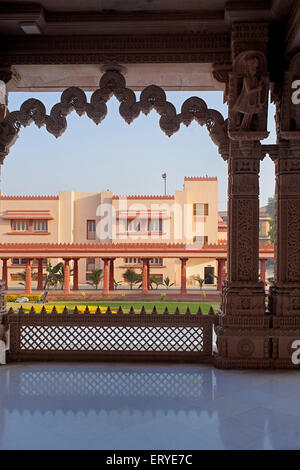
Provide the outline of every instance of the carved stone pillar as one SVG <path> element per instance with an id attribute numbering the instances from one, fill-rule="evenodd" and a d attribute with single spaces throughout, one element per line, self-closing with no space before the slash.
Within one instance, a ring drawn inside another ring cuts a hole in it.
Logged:
<path id="1" fill-rule="evenodd" d="M 228 249 L 227 278 L 224 282 L 222 292 L 221 313 L 219 317 L 219 325 L 216 329 L 217 334 L 218 354 L 215 365 L 222 367 L 262 367 L 269 364 L 269 337 L 266 330 L 269 326 L 270 320 L 265 314 L 265 296 L 264 283 L 258 280 L 259 254 L 259 172 L 261 154 L 261 144 L 256 141 L 231 142 L 230 156 L 228 163 Z"/>
<path id="2" fill-rule="evenodd" d="M 6 308 L 5 289 L 5 284 L 3 280 L 0 280 L 0 341 L 3 340 L 5 341 L 5 334 L 6 328 L 5 324 L 4 317 L 7 312 Z"/>
<path id="3" fill-rule="evenodd" d="M 104 295 L 108 295 L 109 293 L 109 260 L 108 258 L 104 258 L 102 259 L 104 264 L 103 269 L 103 293 Z"/>
<path id="4" fill-rule="evenodd" d="M 27 259 L 26 262 L 25 281 L 25 294 L 30 295 L 31 293 L 32 295 L 31 273 L 32 275 L 31 266 L 31 259 Z"/>
<path id="5" fill-rule="evenodd" d="M 272 356 L 277 367 L 300 367 L 292 365 L 291 359 L 292 353 L 291 345 L 293 341 L 300 338 L 300 252 L 299 248 L 300 238 L 300 140 L 298 141 L 280 141 L 279 150 L 277 156 L 272 155 L 275 162 L 276 183 L 275 200 L 275 254 L 274 281 L 270 289 L 269 302 L 269 309 L 273 316 L 272 345 Z"/>
<path id="6" fill-rule="evenodd" d="M 270 289 L 269 302 L 269 309 L 272 315 L 272 355 L 275 367 L 300 367 L 300 366 L 292 363 L 292 341 L 300 339 L 300 198 L 300 102 L 299 97 L 300 63 L 300 52 L 297 52 L 291 60 L 282 80 L 273 87 L 272 98 L 276 105 L 277 145 L 270 149 L 266 149 L 275 164 L 276 183 L 275 198 L 275 256 L 274 281 Z"/>
<path id="7" fill-rule="evenodd" d="M 238 367 L 269 367 L 270 361 L 269 317 L 265 313 L 265 292 L 263 283 L 258 279 L 259 257 L 259 177 L 260 161 L 263 156 L 262 147 L 260 141 L 268 136 L 267 125 L 269 79 L 266 56 L 268 37 L 268 25 L 263 23 L 233 23 L 231 37 L 232 53 L 232 72 L 229 73 L 226 100 L 229 106 L 228 123 L 228 135 L 230 139 L 228 163 L 228 236 L 227 279 L 223 283 L 221 308 L 218 327 L 216 328 L 218 352 L 215 359 L 216 366 L 229 368 Z"/>
<path id="8" fill-rule="evenodd" d="M 70 293 L 70 260 L 71 259 L 67 258 L 63 260 L 65 261 L 64 269 L 64 294 L 69 295 Z"/>

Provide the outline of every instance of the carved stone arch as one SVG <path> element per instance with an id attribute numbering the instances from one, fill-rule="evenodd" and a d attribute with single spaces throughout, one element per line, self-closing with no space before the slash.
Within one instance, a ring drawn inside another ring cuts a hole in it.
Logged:
<path id="1" fill-rule="evenodd" d="M 39 127 L 46 126 L 46 130 L 57 138 L 63 134 L 67 127 L 67 115 L 74 111 L 81 116 L 85 114 L 98 125 L 107 115 L 107 102 L 114 95 L 120 103 L 119 111 L 124 120 L 129 124 L 138 117 L 141 112 L 147 115 L 153 108 L 160 116 L 159 124 L 162 131 L 169 137 L 179 130 L 182 123 L 188 127 L 194 119 L 201 126 L 205 125 L 213 142 L 217 145 L 222 158 L 227 160 L 229 151 L 229 139 L 227 133 L 227 122 L 219 112 L 213 109 L 209 109 L 204 101 L 197 97 L 191 97 L 184 102 L 181 108 L 181 112 L 177 114 L 175 106 L 167 100 L 164 90 L 156 85 L 150 85 L 141 92 L 140 101 L 137 101 L 134 91 L 126 87 L 126 82 L 124 77 L 118 70 L 109 70 L 101 77 L 99 87 L 92 95 L 89 103 L 85 92 L 79 87 L 70 87 L 62 92 L 60 102 L 54 105 L 48 116 L 44 105 L 41 101 L 32 98 L 27 100 L 21 105 L 20 110 L 8 113 L 5 119 L 0 125 L 0 163 L 3 163 L 5 157 L 9 152 L 9 148 L 15 143 L 20 129 L 34 123 Z"/>

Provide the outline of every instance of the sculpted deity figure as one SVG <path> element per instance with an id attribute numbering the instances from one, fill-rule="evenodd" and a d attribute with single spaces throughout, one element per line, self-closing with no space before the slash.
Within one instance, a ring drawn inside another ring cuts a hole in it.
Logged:
<path id="1" fill-rule="evenodd" d="M 243 114 L 243 116 L 240 127 L 241 130 L 250 130 L 253 116 L 261 112 L 267 100 L 268 94 L 268 84 L 269 82 L 267 77 L 260 74 L 258 70 L 259 64 L 259 60 L 255 57 L 251 57 L 246 60 L 246 72 L 243 81 L 242 89 L 233 108 L 233 111 Z"/>

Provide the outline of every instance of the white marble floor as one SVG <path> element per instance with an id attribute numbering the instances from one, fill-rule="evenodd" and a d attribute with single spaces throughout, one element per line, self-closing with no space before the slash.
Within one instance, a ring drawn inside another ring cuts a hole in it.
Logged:
<path id="1" fill-rule="evenodd" d="M 201 365 L 99 364 L 22 363 L 0 366 L 0 449 L 171 449 L 300 449 L 300 406 L 299 401 L 300 375 L 299 371 L 224 371 Z"/>

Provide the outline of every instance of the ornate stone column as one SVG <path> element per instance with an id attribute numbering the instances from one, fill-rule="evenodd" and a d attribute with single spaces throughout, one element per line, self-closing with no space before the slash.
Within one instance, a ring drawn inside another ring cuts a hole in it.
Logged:
<path id="1" fill-rule="evenodd" d="M 270 336 L 269 331 L 270 319 L 265 312 L 265 292 L 263 282 L 258 280 L 259 258 L 259 179 L 260 161 L 264 155 L 260 141 L 268 136 L 267 127 L 268 98 L 269 82 L 266 57 L 268 36 L 266 24 L 234 23 L 232 27 L 232 71 L 229 75 L 226 99 L 229 105 L 228 128 L 228 135 L 230 139 L 228 163 L 228 233 L 227 278 L 223 283 L 221 308 L 219 318 L 219 324 L 216 329 L 218 352 L 214 363 L 219 367 L 229 368 L 270 367 Z"/>
<path id="2" fill-rule="evenodd" d="M 221 367 L 267 367 L 270 361 L 269 352 L 269 341 L 268 328 L 271 320 L 265 314 L 265 296 L 264 283 L 258 280 L 259 253 L 259 170 L 261 155 L 261 147 L 259 142 L 254 141 L 242 142 L 231 142 L 231 149 L 228 164 L 228 219 L 229 223 L 228 232 L 228 251 L 227 278 L 224 282 L 222 291 L 221 314 L 219 318 L 219 325 L 216 329 L 217 334 L 218 354 L 216 364 Z"/>
<path id="3" fill-rule="evenodd" d="M 292 363 L 292 341 L 300 339 L 300 202 L 300 112 L 299 89 L 300 67 L 300 52 L 297 52 L 291 60 L 281 82 L 276 84 L 272 91 L 272 98 L 276 105 L 276 116 L 278 145 L 266 150 L 271 157 L 275 164 L 276 185 L 275 194 L 275 256 L 274 281 L 270 289 L 269 302 L 269 309 L 272 315 L 272 356 L 276 367 L 300 367 Z"/>
<path id="4" fill-rule="evenodd" d="M 103 271 L 103 293 L 104 295 L 108 295 L 109 293 L 109 267 L 108 262 L 109 264 L 109 259 L 107 258 L 102 258 L 104 264 Z"/>
<path id="5" fill-rule="evenodd" d="M 218 275 L 217 284 L 217 290 L 220 291 L 222 290 L 223 282 L 225 281 L 226 277 L 226 259 L 222 258 L 218 259 L 217 258 L 218 266 L 218 272 L 217 277 Z"/>
<path id="6" fill-rule="evenodd" d="M 78 263 L 79 259 L 78 258 L 74 258 L 73 261 L 73 290 L 78 290 L 79 286 L 78 285 Z"/>
<path id="7" fill-rule="evenodd" d="M 300 140 L 298 141 L 280 141 L 278 152 L 273 153 L 272 158 L 275 163 L 276 184 L 275 197 L 275 252 L 274 281 L 270 287 L 269 308 L 273 316 L 272 321 L 273 328 L 272 333 L 272 356 L 277 367 L 292 367 L 291 357 L 292 353 L 291 346 L 294 340 L 300 339 L 300 251 L 299 247 L 300 239 Z"/>
<path id="8" fill-rule="evenodd" d="M 31 275 L 32 274 L 31 267 L 31 263 L 32 259 L 27 259 L 26 262 L 25 281 L 25 294 L 29 295 L 32 294 L 32 290 Z"/>
<path id="9" fill-rule="evenodd" d="M 180 258 L 181 262 L 181 294 L 186 294 L 186 264 L 188 260 L 188 258 Z"/>
<path id="10" fill-rule="evenodd" d="M 148 293 L 149 277 L 148 279 L 149 267 L 149 259 L 147 258 L 142 258 L 142 292 L 143 294 L 147 294 Z"/>
<path id="11" fill-rule="evenodd" d="M 64 258 L 65 265 L 64 266 L 64 294 L 69 295 L 70 293 L 70 259 L 68 258 Z"/>
<path id="12" fill-rule="evenodd" d="M 0 341 L 5 341 L 6 331 L 6 327 L 4 323 L 4 317 L 7 313 L 6 305 L 5 292 L 5 284 L 3 280 L 0 280 Z"/>
<path id="13" fill-rule="evenodd" d="M 43 290 L 43 258 L 38 258 L 38 275 L 37 290 Z"/>
<path id="14" fill-rule="evenodd" d="M 2 264 L 3 262 L 2 269 L 2 280 L 4 283 L 4 289 L 7 290 L 8 288 L 8 277 L 7 264 L 8 258 L 2 258 Z"/>
<path id="15" fill-rule="evenodd" d="M 110 260 L 109 275 L 109 290 L 112 291 L 114 290 L 114 262 L 115 258 L 111 258 Z"/>

